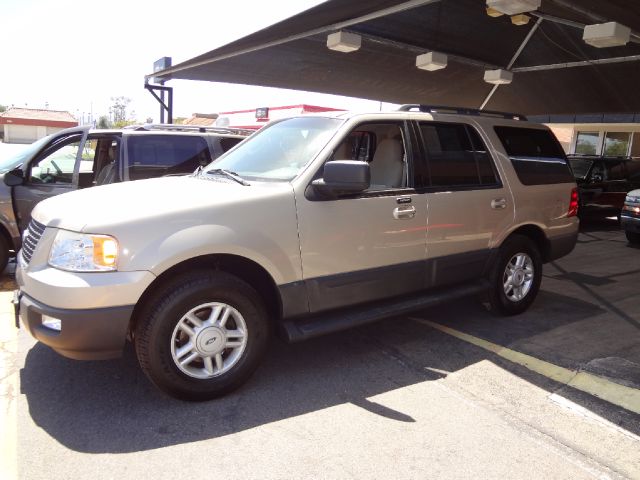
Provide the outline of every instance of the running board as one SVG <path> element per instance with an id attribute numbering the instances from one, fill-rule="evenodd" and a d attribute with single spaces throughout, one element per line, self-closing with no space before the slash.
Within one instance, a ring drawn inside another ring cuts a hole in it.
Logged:
<path id="1" fill-rule="evenodd" d="M 287 319 L 282 322 L 282 329 L 285 340 L 292 343 L 343 330 L 367 324 L 389 317 L 400 315 L 470 296 L 486 292 L 488 287 L 487 282 L 475 282 L 477 283 L 457 285 L 430 290 L 423 294 L 367 304 L 360 306 L 320 313 L 295 319 Z"/>

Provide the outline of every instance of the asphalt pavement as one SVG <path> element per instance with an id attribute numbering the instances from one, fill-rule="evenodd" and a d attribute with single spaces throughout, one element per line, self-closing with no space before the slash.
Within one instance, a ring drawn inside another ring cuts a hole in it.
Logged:
<path id="1" fill-rule="evenodd" d="M 542 290 L 530 311 L 512 318 L 495 317 L 473 298 L 293 345 L 274 340 L 263 365 L 242 389 L 224 398 L 206 403 L 179 402 L 158 392 L 141 373 L 130 346 L 121 359 L 102 362 L 79 362 L 63 358 L 32 339 L 24 329 L 15 330 L 9 300 L 13 288 L 10 268 L 0 286 L 1 396 L 3 411 L 0 479 L 200 478 L 257 479 L 497 478 L 524 479 L 640 478 L 640 282 L 640 249 L 629 246 L 614 221 L 584 225 L 575 251 L 569 256 L 545 266 Z"/>

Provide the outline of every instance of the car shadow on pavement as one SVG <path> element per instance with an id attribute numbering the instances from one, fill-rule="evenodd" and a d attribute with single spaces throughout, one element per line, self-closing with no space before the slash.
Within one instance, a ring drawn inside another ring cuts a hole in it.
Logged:
<path id="1" fill-rule="evenodd" d="M 249 382 L 238 391 L 217 400 L 201 403 L 178 401 L 162 394 L 149 382 L 138 367 L 132 346 L 128 345 L 121 359 L 102 362 L 81 362 L 65 359 L 41 344 L 36 344 L 28 353 L 20 375 L 21 391 L 26 397 L 30 414 L 34 422 L 59 442 L 72 450 L 95 453 L 124 453 L 158 448 L 225 436 L 263 425 L 343 404 L 350 403 L 391 421 L 414 422 L 411 416 L 379 404 L 370 397 L 422 382 L 436 381 L 485 359 L 549 392 L 557 392 L 561 385 L 490 353 L 406 317 L 397 317 L 348 331 L 292 345 L 275 340 L 263 364 Z M 598 306 L 544 291 L 540 300 L 545 309 L 562 309 L 569 305 L 571 314 L 555 321 L 531 309 L 537 324 L 527 326 L 527 320 L 500 319 L 486 312 L 478 302 L 472 301 L 418 312 L 410 317 L 421 317 L 463 325 L 504 345 L 517 344 L 550 331 L 600 313 Z M 598 413 L 636 433 L 640 433 L 638 423 L 626 413 L 607 405 L 596 406 Z M 585 398 L 580 392 L 569 392 L 573 400 L 593 408 L 594 397 Z"/>

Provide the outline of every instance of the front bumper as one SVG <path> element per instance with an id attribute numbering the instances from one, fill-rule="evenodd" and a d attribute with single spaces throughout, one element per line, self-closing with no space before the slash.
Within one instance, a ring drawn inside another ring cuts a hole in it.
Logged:
<path id="1" fill-rule="evenodd" d="M 64 309 L 51 307 L 39 302 L 23 293 L 18 293 L 19 302 L 16 306 L 16 314 L 34 338 L 54 349 L 58 353 L 66 357 L 79 360 L 100 360 L 120 357 L 126 339 L 127 331 L 134 305 L 103 308 L 85 309 Z M 55 330 L 42 324 L 43 314 L 61 320 L 61 331 Z"/>
<path id="2" fill-rule="evenodd" d="M 621 225 L 622 229 L 628 231 L 640 234 L 640 216 L 633 216 L 622 213 L 620 220 Z"/>

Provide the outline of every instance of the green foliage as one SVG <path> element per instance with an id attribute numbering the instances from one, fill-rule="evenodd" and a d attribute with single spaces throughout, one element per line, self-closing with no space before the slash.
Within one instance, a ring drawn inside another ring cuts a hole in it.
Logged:
<path id="1" fill-rule="evenodd" d="M 612 141 L 606 148 L 604 154 L 611 156 L 626 156 L 628 151 L 628 142 L 616 141 Z"/>
<path id="2" fill-rule="evenodd" d="M 107 129 L 112 128 L 111 123 L 106 115 L 104 115 L 99 117 L 96 127 L 99 129 Z"/>
<path id="3" fill-rule="evenodd" d="M 116 127 L 120 122 L 132 122 L 124 124 L 127 125 L 133 123 L 132 120 L 134 113 L 132 112 L 128 112 L 128 107 L 131 102 L 130 98 L 122 96 L 117 97 L 111 97 L 112 105 L 110 108 L 111 117 Z"/>
<path id="4" fill-rule="evenodd" d="M 122 128 L 126 126 L 132 125 L 136 123 L 134 120 L 121 120 L 119 121 L 115 121 L 113 124 L 113 128 Z"/>
<path id="5" fill-rule="evenodd" d="M 6 111 L 7 107 L 4 105 L 0 105 L 0 113 Z"/>

